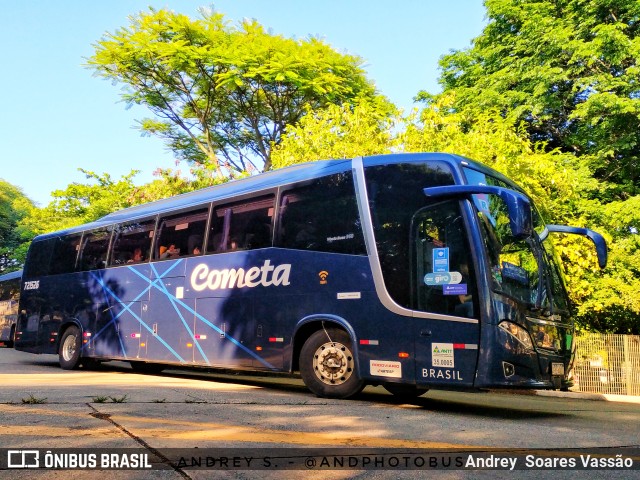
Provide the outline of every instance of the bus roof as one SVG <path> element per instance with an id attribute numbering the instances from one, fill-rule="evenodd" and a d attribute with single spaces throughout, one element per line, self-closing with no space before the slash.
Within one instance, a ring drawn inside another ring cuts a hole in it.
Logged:
<path id="1" fill-rule="evenodd" d="M 323 176 L 350 170 L 352 159 L 339 159 L 308 162 L 213 186 L 152 202 L 123 209 L 107 215 L 93 222 L 56 232 L 49 233 L 38 236 L 38 240 L 60 235 L 86 231 L 104 226 L 152 216 L 189 207 L 252 193 Z M 484 172 L 501 178 L 512 184 L 506 177 L 487 167 L 462 156 L 445 153 L 396 153 L 363 157 L 364 167 L 375 165 L 431 161 L 443 161 L 458 166 L 463 162 L 467 165 Z"/>

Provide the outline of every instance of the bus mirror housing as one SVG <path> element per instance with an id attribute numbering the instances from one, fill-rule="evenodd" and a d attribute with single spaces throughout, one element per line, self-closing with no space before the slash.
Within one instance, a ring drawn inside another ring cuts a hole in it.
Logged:
<path id="1" fill-rule="evenodd" d="M 516 191 L 502 187 L 478 185 L 451 185 L 453 186 L 432 187 L 423 189 L 424 194 L 428 197 L 454 197 L 478 194 L 484 194 L 497 195 L 504 201 L 507 206 L 510 223 L 511 234 L 518 239 L 526 238 L 532 235 L 533 230 L 532 221 L 531 204 L 526 196 Z"/>
<path id="2" fill-rule="evenodd" d="M 598 259 L 599 268 L 603 269 L 606 267 L 608 254 L 606 242 L 602 235 L 592 230 L 585 228 L 560 225 L 546 225 L 544 230 L 540 236 L 540 240 L 544 240 L 548 236 L 549 232 L 555 232 L 569 234 L 573 234 L 585 236 L 593 242 L 595 246 Z"/>

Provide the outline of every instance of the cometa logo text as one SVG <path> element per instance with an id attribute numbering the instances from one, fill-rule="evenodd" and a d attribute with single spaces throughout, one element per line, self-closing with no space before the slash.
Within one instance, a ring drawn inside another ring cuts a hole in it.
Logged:
<path id="1" fill-rule="evenodd" d="M 281 285 L 286 286 L 290 284 L 289 278 L 291 269 L 291 264 L 283 264 L 276 266 L 271 265 L 270 260 L 265 260 L 264 264 L 260 267 L 252 267 L 246 270 L 242 268 L 234 269 L 210 270 L 206 264 L 200 264 L 195 267 L 191 275 L 191 287 L 196 291 L 202 291 L 206 289 L 214 290 L 240 288 L 246 287 L 253 288 L 261 285 L 264 287 Z"/>

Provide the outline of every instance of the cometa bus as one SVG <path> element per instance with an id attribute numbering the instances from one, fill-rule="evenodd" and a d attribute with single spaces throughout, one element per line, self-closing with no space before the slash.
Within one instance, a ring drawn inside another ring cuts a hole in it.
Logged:
<path id="1" fill-rule="evenodd" d="M 601 268 L 606 264 L 606 246 L 600 234 L 581 228 L 545 224 L 525 192 L 505 176 L 472 160 L 451 154 L 423 153 L 386 155 L 302 164 L 112 213 L 92 223 L 34 238 L 24 268 L 15 346 L 20 351 L 58 354 L 62 369 L 111 360 L 126 360 L 138 371 L 158 371 L 170 365 L 299 373 L 309 389 L 319 396 L 342 398 L 354 396 L 367 384 L 382 385 L 395 395 L 418 396 L 430 388 L 477 389 L 501 387 L 560 388 L 572 361 L 574 324 L 550 231 L 585 235 L 594 241 Z"/>

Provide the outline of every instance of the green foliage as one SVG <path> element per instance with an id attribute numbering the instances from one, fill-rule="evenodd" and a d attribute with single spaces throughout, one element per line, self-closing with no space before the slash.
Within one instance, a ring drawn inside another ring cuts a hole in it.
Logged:
<path id="1" fill-rule="evenodd" d="M 442 71 L 441 82 L 445 92 L 456 91 L 455 111 L 467 111 L 470 117 L 493 108 L 514 122 L 523 122 L 532 140 L 545 142 L 547 149 L 555 149 L 574 154 L 592 169 L 596 178 L 614 182 L 609 195 L 637 194 L 640 168 L 640 143 L 637 138 L 640 127 L 640 35 L 640 3 L 635 0 L 486 0 L 488 23 L 482 35 L 475 39 L 471 48 L 446 55 L 441 60 Z M 432 97 L 423 92 L 420 98 L 429 101 Z"/>
<path id="2" fill-rule="evenodd" d="M 192 169 L 192 178 L 182 176 L 180 171 L 158 169 L 156 174 L 159 178 L 143 186 L 136 186 L 133 181 L 138 172 L 134 170 L 115 181 L 108 173 L 99 174 L 81 169 L 89 181 L 88 183 L 72 183 L 64 190 L 57 190 L 52 193 L 53 201 L 41 210 L 32 206 L 28 216 L 23 219 L 21 223 L 26 230 L 38 234 L 59 230 L 91 222 L 116 210 L 169 197 L 215 184 L 225 180 L 220 180 L 204 169 Z"/>
<path id="3" fill-rule="evenodd" d="M 274 168 L 278 168 L 299 163 L 323 159 L 344 158 L 351 158 L 356 156 L 389 153 L 392 147 L 393 139 L 392 131 L 395 119 L 393 115 L 395 111 L 385 102 L 372 102 L 364 101 L 355 106 L 345 105 L 333 105 L 319 111 L 308 111 L 298 124 L 288 127 L 280 144 L 274 147 L 272 155 Z"/>
<path id="4" fill-rule="evenodd" d="M 45 397 L 36 397 L 32 394 L 30 394 L 29 397 L 23 398 L 21 400 L 23 404 L 43 404 L 47 403 L 47 398 Z"/>
<path id="5" fill-rule="evenodd" d="M 286 125 L 293 125 L 310 109 L 316 111 L 333 104 L 353 103 L 354 99 L 375 97 L 374 87 L 365 77 L 361 58 L 339 53 L 317 38 L 296 40 L 269 33 L 258 22 L 246 20 L 236 27 L 229 25 L 223 15 L 203 8 L 199 20 L 165 10 L 151 10 L 130 17 L 130 25 L 105 36 L 95 45 L 95 55 L 89 59 L 89 65 L 100 76 L 124 84 L 127 92 L 122 96 L 127 103 L 146 105 L 156 117 L 140 122 L 141 131 L 161 137 L 179 158 L 211 168 L 218 178 L 237 176 L 240 172 L 271 169 L 271 147 L 279 142 Z M 263 165 L 254 163 L 257 158 Z"/>
<path id="6" fill-rule="evenodd" d="M 33 233 L 22 225 L 23 220 L 29 213 L 33 207 L 33 203 L 24 195 L 20 189 L 0 179 L 0 274 L 9 272 L 21 268 L 25 258 L 27 249 Z"/>
<path id="7" fill-rule="evenodd" d="M 47 206 L 41 209 L 34 209 L 31 214 L 24 222 L 34 233 L 39 234 L 56 230 L 60 230 L 92 221 L 116 210 L 137 204 L 135 194 L 137 189 L 133 183 L 133 177 L 138 173 L 134 170 L 119 180 L 113 180 L 109 174 L 98 174 L 80 169 L 86 177 L 96 183 L 72 183 L 64 190 L 57 190 L 52 193 L 53 201 Z"/>
<path id="8" fill-rule="evenodd" d="M 545 217 L 552 222 L 563 223 L 575 217 L 575 212 L 586 207 L 581 197 L 590 194 L 599 187 L 585 168 L 575 168 L 572 156 L 556 150 L 546 151 L 543 144 L 531 142 L 522 126 L 516 127 L 511 120 L 503 118 L 497 110 L 488 110 L 473 116 L 472 122 L 466 113 L 456 112 L 452 107 L 455 103 L 455 95 L 449 93 L 440 96 L 423 109 L 418 118 L 409 118 L 405 131 L 400 134 L 400 143 L 404 151 L 440 151 L 458 154 L 476 160 L 497 170 L 518 182 L 533 198 Z"/>

